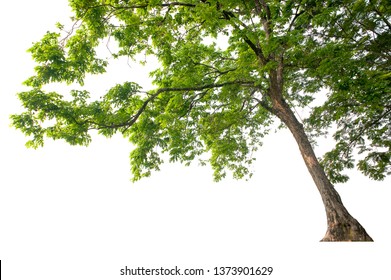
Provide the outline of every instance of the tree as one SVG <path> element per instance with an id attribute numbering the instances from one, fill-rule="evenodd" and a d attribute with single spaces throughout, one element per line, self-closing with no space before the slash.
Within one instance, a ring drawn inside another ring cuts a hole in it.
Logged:
<path id="1" fill-rule="evenodd" d="M 214 171 L 214 180 L 221 180 L 230 170 L 235 178 L 251 177 L 248 166 L 255 160 L 252 156 L 276 119 L 290 130 L 297 143 L 305 163 L 320 193 L 326 212 L 328 229 L 323 241 L 373 241 L 360 223 L 349 214 L 325 172 L 335 181 L 343 181 L 339 171 L 352 165 L 350 149 L 347 161 L 343 157 L 335 163 L 329 161 L 345 151 L 340 143 L 348 143 L 348 149 L 365 144 L 359 137 L 367 135 L 370 141 L 390 148 L 386 120 L 390 118 L 389 103 L 383 103 L 389 95 L 389 65 L 386 45 L 389 27 L 386 1 L 361 1 L 349 15 L 344 12 L 354 4 L 349 1 L 289 1 L 259 0 L 249 1 L 227 0 L 140 1 L 124 0 L 69 0 L 74 12 L 74 24 L 70 32 L 58 23 L 59 32 L 49 32 L 29 49 L 37 64 L 34 75 L 24 82 L 31 90 L 18 93 L 26 112 L 12 116 L 13 125 L 32 138 L 26 144 L 31 147 L 43 146 L 44 138 L 63 139 L 73 145 L 87 145 L 91 141 L 90 130 L 96 130 L 108 138 L 119 131 L 136 146 L 130 156 L 134 181 L 150 175 L 152 170 L 158 170 L 165 152 L 170 160 L 189 164 L 195 160 L 210 164 Z M 150 74 L 156 89 L 146 91 L 133 81 L 115 85 L 101 99 L 93 98 L 87 90 L 71 90 L 69 95 L 63 96 L 55 92 L 45 92 L 45 85 L 59 82 L 83 84 L 86 74 L 104 74 L 108 62 L 98 57 L 96 50 L 110 41 L 116 43 L 111 48 L 113 58 L 128 57 L 143 62 L 139 55 L 157 57 L 161 65 Z M 328 90 L 328 101 L 322 106 L 316 108 L 307 123 L 310 131 L 320 134 L 335 121 L 340 127 L 335 136 L 338 142 L 337 149 L 326 155 L 323 168 L 316 156 L 303 126 L 294 113 L 294 108 L 308 106 L 317 94 L 321 96 Z M 390 161 L 390 151 L 368 157 L 378 158 L 378 172 L 373 173 L 371 167 L 363 168 L 364 162 L 358 166 L 368 174 L 379 174 L 388 168 Z M 357 111 L 350 107 L 346 110 L 333 108 L 336 101 L 349 105 L 351 95 L 363 96 Z M 347 88 L 343 88 L 344 79 L 338 79 L 344 70 L 350 74 L 350 83 Z M 381 65 L 370 67 L 364 62 L 375 55 Z M 374 75 L 381 75 L 381 80 L 376 82 L 364 77 L 367 70 Z M 360 23 L 368 13 L 370 28 L 360 27 Z M 384 106 L 383 111 L 370 112 L 365 108 L 368 104 L 377 108 Z M 364 98 L 367 93 L 380 98 L 375 101 Z M 354 32 L 359 32 L 360 44 L 355 44 Z M 330 27 L 329 22 L 342 25 L 341 29 Z M 348 119 L 353 118 L 352 126 L 347 129 Z M 376 87 L 376 92 L 367 92 Z"/>

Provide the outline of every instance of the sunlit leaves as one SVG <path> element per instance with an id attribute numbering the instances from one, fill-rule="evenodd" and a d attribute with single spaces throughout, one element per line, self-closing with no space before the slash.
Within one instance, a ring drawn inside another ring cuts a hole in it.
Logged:
<path id="1" fill-rule="evenodd" d="M 308 107 L 319 93 L 328 90 L 327 102 L 313 110 L 307 124 L 313 135 L 322 135 L 331 127 L 336 127 L 334 137 L 338 145 L 323 158 L 322 163 L 330 178 L 337 183 L 348 180 L 342 170 L 356 166 L 373 179 L 382 179 L 390 168 L 390 62 L 389 43 L 390 39 L 389 6 L 388 1 L 265 1 L 267 8 L 254 1 L 219 0 L 195 1 L 69 0 L 74 13 L 74 23 L 70 28 L 57 23 L 58 32 L 48 32 L 28 50 L 36 63 L 35 74 L 24 82 L 31 90 L 18 94 L 26 112 L 12 116 L 13 125 L 31 137 L 27 145 L 33 147 L 42 146 L 45 138 L 62 139 L 73 145 L 87 145 L 91 140 L 89 132 L 94 129 L 107 138 L 119 132 L 129 139 L 135 147 L 129 156 L 135 181 L 150 174 L 154 170 L 158 170 L 165 152 L 170 161 L 188 164 L 195 160 L 210 163 L 214 170 L 214 179 L 219 180 L 229 172 L 236 178 L 251 177 L 250 167 L 254 160 L 252 154 L 261 144 L 261 140 L 273 122 L 271 106 L 271 76 L 279 66 L 283 68 L 281 80 L 282 98 L 292 107 Z M 112 86 L 103 96 L 97 96 L 81 87 L 88 74 L 96 75 L 105 73 L 108 62 L 97 55 L 103 44 L 115 59 L 123 57 L 141 62 L 151 55 L 156 57 L 159 64 L 150 74 L 155 90 L 145 90 L 132 81 Z M 45 90 L 45 86 L 54 83 L 79 84 L 77 90 L 71 89 L 66 96 Z"/>
<path id="2" fill-rule="evenodd" d="M 326 42 L 318 50 L 324 53 L 323 59 L 318 67 L 314 67 L 311 72 L 320 78 L 330 91 L 328 99 L 323 106 L 318 106 L 314 111 L 308 122 L 312 130 L 320 134 L 329 127 L 337 124 L 337 128 L 333 136 L 337 143 L 334 149 L 325 155 L 323 163 L 330 178 L 335 182 L 344 182 L 349 178 L 341 172 L 346 168 L 352 168 L 357 164 L 358 169 L 371 178 L 378 180 L 384 179 L 391 171 L 391 125 L 391 105 L 390 52 L 389 45 L 384 42 L 390 37 L 391 26 L 389 22 L 391 7 L 387 1 L 355 1 L 334 7 L 333 25 L 318 23 L 322 27 L 324 35 L 330 38 L 331 42 Z"/>
<path id="3" fill-rule="evenodd" d="M 88 37 L 84 29 L 79 29 L 74 36 L 70 37 L 65 44 L 59 40 L 61 34 L 50 32 L 45 34 L 41 41 L 37 42 L 28 50 L 32 55 L 32 57 L 38 64 L 35 68 L 36 75 L 31 77 L 25 81 L 25 84 L 32 87 L 39 87 L 54 82 L 65 82 L 69 84 L 73 82 L 77 82 L 83 85 L 86 73 L 96 74 L 103 73 L 107 64 L 104 60 L 97 58 L 95 52 L 96 42 L 91 41 Z"/>

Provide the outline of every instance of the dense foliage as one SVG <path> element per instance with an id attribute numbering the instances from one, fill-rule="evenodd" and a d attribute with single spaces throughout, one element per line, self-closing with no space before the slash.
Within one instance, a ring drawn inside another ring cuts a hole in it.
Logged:
<path id="1" fill-rule="evenodd" d="M 336 148 L 324 156 L 323 164 L 331 180 L 341 182 L 348 178 L 340 172 L 354 166 L 355 148 L 364 156 L 358 162 L 358 168 L 374 179 L 382 179 L 390 169 L 391 156 L 390 29 L 390 5 L 388 1 L 291 1 L 185 0 L 181 1 L 143 0 L 69 0 L 74 12 L 74 24 L 70 30 L 58 23 L 58 32 L 49 32 L 29 49 L 37 64 L 34 76 L 26 80 L 29 91 L 18 93 L 26 112 L 12 116 L 13 125 L 31 137 L 27 145 L 33 147 L 43 145 L 45 137 L 64 140 L 73 145 L 86 145 L 91 141 L 90 130 L 97 130 L 108 138 L 119 131 L 136 146 L 129 156 L 135 181 L 159 168 L 162 153 L 168 153 L 171 161 L 180 161 L 188 164 L 195 159 L 210 163 L 215 172 L 215 179 L 221 179 L 229 169 L 237 179 L 250 174 L 248 167 L 254 160 L 253 155 L 274 119 L 270 89 L 277 68 L 281 68 L 282 77 L 278 76 L 284 99 L 292 108 L 310 105 L 312 101 L 328 92 L 326 103 L 314 109 L 306 124 L 309 133 L 318 136 L 335 127 Z M 61 82 L 82 85 L 87 74 L 104 74 L 108 62 L 97 55 L 97 49 L 111 41 L 112 57 L 139 59 L 140 55 L 157 57 L 160 64 L 150 75 L 156 89 L 145 92 L 134 80 L 114 86 L 100 99 L 85 90 L 72 90 L 65 96 L 44 90 L 46 84 Z"/>
<path id="2" fill-rule="evenodd" d="M 391 173 L 391 46 L 391 5 L 389 1 L 343 1 L 338 8 L 339 13 L 333 14 L 323 32 L 320 33 L 320 40 L 327 42 L 321 50 L 321 54 L 314 52 L 311 57 L 319 55 L 323 59 L 313 72 L 315 78 L 320 77 L 329 93 L 325 104 L 315 109 L 308 122 L 309 128 L 314 130 L 318 135 L 324 133 L 330 127 L 337 128 L 333 136 L 336 141 L 336 147 L 325 155 L 322 162 L 331 180 L 338 182 L 344 182 L 349 178 L 340 172 L 346 168 L 352 168 L 356 165 L 355 158 L 358 159 L 357 166 L 364 174 L 374 179 L 380 180 Z"/>

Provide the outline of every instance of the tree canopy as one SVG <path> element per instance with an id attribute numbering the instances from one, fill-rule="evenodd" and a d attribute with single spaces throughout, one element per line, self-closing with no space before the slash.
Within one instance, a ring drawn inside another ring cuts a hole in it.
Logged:
<path id="1" fill-rule="evenodd" d="M 390 30 L 390 3 L 386 1 L 291 1 L 185 0 L 181 1 L 143 0 L 69 0 L 73 13 L 74 26 L 68 27 L 58 24 L 56 32 L 48 32 L 28 50 L 36 63 L 35 74 L 24 82 L 31 89 L 17 94 L 26 111 L 12 116 L 13 125 L 31 137 L 26 146 L 35 148 L 44 144 L 44 138 L 63 139 L 73 145 L 87 145 L 91 140 L 90 131 L 95 130 L 108 137 L 120 132 L 136 146 L 130 156 L 134 181 L 148 175 L 162 163 L 162 154 L 167 153 L 171 161 L 179 161 L 188 164 L 196 159 L 213 167 L 215 180 L 223 178 L 229 169 L 236 179 L 251 175 L 248 166 L 256 159 L 252 156 L 276 119 L 285 120 L 279 113 L 279 105 L 286 104 L 291 108 L 310 106 L 317 98 L 326 99 L 325 103 L 315 107 L 305 124 L 309 135 L 316 137 L 333 129 L 337 146 L 323 157 L 322 165 L 333 182 L 344 182 L 348 178 L 341 171 L 355 166 L 356 150 L 362 156 L 356 165 L 364 174 L 376 179 L 383 179 L 390 170 L 391 155 Z M 109 43 L 113 58 L 128 57 L 143 63 L 144 57 L 155 56 L 160 64 L 149 74 L 155 88 L 147 91 L 132 80 L 114 86 L 99 98 L 86 90 L 74 89 L 67 95 L 45 90 L 45 85 L 53 83 L 82 84 L 87 74 L 104 75 L 109 60 L 99 56 L 97 50 Z"/>
<path id="2" fill-rule="evenodd" d="M 348 177 L 340 172 L 346 168 L 352 168 L 356 165 L 363 173 L 373 179 L 380 180 L 391 174 L 391 50 L 390 46 L 391 38 L 391 6 L 389 1 L 343 1 L 330 19 L 320 38 L 328 43 L 320 54 L 316 51 L 311 55 L 310 60 L 318 55 L 323 58 L 319 64 L 313 72 L 313 76 L 322 79 L 325 86 L 328 90 L 327 101 L 321 106 L 314 109 L 308 121 L 309 128 L 314 130 L 316 136 L 324 133 L 329 127 L 333 127 L 336 144 L 333 150 L 325 154 L 322 162 L 330 179 L 335 182 L 346 182 Z"/>

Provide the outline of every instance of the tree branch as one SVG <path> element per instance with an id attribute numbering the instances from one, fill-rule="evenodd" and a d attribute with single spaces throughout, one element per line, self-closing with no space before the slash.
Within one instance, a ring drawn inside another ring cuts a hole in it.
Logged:
<path id="1" fill-rule="evenodd" d="M 244 36 L 243 40 L 245 41 L 254 52 L 259 59 L 260 59 L 263 66 L 266 65 L 267 61 L 267 60 L 264 55 L 262 51 L 263 50 L 259 48 L 246 36 Z"/>
<path id="2" fill-rule="evenodd" d="M 261 17 L 264 28 L 264 30 L 266 34 L 266 38 L 269 39 L 273 31 L 270 24 L 271 18 L 271 14 L 270 9 L 265 0 L 254 0 L 257 12 L 259 15 Z M 267 15 L 262 15 L 262 10 L 264 10 L 266 14 Z"/>
<path id="3" fill-rule="evenodd" d="M 152 94 L 145 100 L 143 104 L 133 116 L 128 121 L 116 124 L 101 124 L 91 121 L 90 123 L 97 126 L 92 129 L 104 129 L 106 128 L 111 129 L 115 129 L 119 128 L 124 127 L 123 133 L 132 126 L 146 109 L 149 103 L 155 99 L 156 97 L 165 92 L 170 92 L 193 91 L 200 91 L 208 89 L 216 88 L 220 88 L 229 85 L 253 86 L 255 84 L 250 81 L 233 81 L 229 82 L 214 84 L 209 84 L 198 86 L 193 87 L 189 87 L 159 88 L 156 92 Z"/>
<path id="4" fill-rule="evenodd" d="M 299 12 L 300 6 L 301 8 L 301 4 L 300 2 L 297 8 L 294 16 L 292 20 L 289 25 L 288 31 L 292 31 L 291 30 L 294 25 L 294 24 L 298 17 L 304 13 L 305 13 L 305 10 L 303 10 Z"/>
<path id="5" fill-rule="evenodd" d="M 259 42 L 258 40 L 257 45 L 248 38 L 248 36 L 244 35 L 243 34 L 243 39 L 250 47 L 254 52 L 256 55 L 260 60 L 262 65 L 265 65 L 267 62 L 267 60 L 263 53 L 262 49 L 260 46 Z M 236 20 L 231 22 L 233 23 L 231 24 L 235 29 L 240 30 L 240 27 L 234 22 L 237 21 L 239 25 L 243 27 L 245 29 L 249 29 L 249 27 L 239 19 L 233 15 L 232 17 Z M 245 6 L 247 7 L 246 3 L 243 1 Z M 253 26 L 254 29 L 254 24 L 252 20 L 251 18 Z"/>
<path id="6" fill-rule="evenodd" d="M 385 23 L 388 27 L 390 30 L 391 28 L 391 24 L 381 11 L 380 11 L 377 6 L 376 8 L 375 2 L 374 4 L 373 1 L 369 1 L 370 3 L 373 7 L 376 13 Z"/>
<path id="7" fill-rule="evenodd" d="M 368 31 L 368 30 L 372 32 L 378 36 L 380 36 L 381 35 L 377 32 L 376 32 L 375 28 L 373 28 L 364 23 L 355 17 L 353 13 L 349 8 L 350 7 L 346 6 L 345 7 L 346 10 L 353 19 L 356 22 L 366 30 Z"/>
<path id="8" fill-rule="evenodd" d="M 355 135 L 353 133 L 353 138 L 348 138 L 349 142 L 348 146 L 351 150 L 353 146 L 355 146 L 357 141 L 361 138 L 365 131 L 366 130 L 381 123 L 382 119 L 384 118 L 391 113 L 391 108 L 382 113 L 379 117 L 372 121 L 368 123 L 367 123 L 359 128 Z"/>
<path id="9" fill-rule="evenodd" d="M 107 6 L 111 7 L 115 9 L 134 9 L 147 8 L 149 5 L 149 3 L 145 3 L 143 4 L 138 4 L 127 6 L 120 6 L 122 7 L 115 6 L 111 4 L 104 4 L 96 6 L 95 7 Z M 196 7 L 196 4 L 187 3 L 176 1 L 177 2 L 163 3 L 157 6 L 164 7 L 182 6 L 187 7 Z"/>

